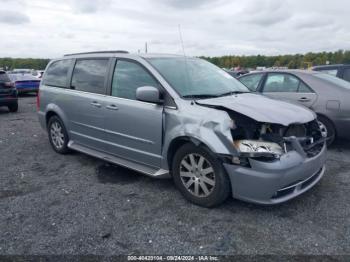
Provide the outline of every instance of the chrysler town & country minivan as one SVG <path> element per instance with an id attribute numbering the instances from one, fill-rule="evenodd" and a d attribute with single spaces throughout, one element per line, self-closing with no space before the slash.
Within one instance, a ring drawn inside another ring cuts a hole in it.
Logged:
<path id="1" fill-rule="evenodd" d="M 326 145 L 314 113 L 306 108 L 251 93 L 245 86 L 221 69 L 201 59 L 174 55 L 130 54 L 124 51 L 109 51 L 72 54 L 51 61 L 48 65 L 42 80 L 38 100 L 38 110 L 40 123 L 48 132 L 49 141 L 56 152 L 65 154 L 72 149 L 134 170 L 156 178 L 172 177 L 176 186 L 187 200 L 199 205 L 209 207 L 220 204 L 231 195 L 235 198 L 259 204 L 278 204 L 294 198 L 313 187 L 321 178 L 325 171 Z"/>

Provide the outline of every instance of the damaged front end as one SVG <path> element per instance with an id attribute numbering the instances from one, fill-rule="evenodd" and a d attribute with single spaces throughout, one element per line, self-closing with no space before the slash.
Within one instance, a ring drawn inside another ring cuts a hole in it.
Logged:
<path id="1" fill-rule="evenodd" d="M 326 138 L 322 136 L 318 123 L 316 120 L 303 124 L 292 124 L 288 126 L 284 126 L 280 124 L 266 123 L 261 123 L 245 116 L 234 112 L 228 112 L 233 120 L 232 135 L 234 146 L 239 153 L 239 158 L 250 158 L 263 161 L 272 161 L 278 159 L 283 155 L 291 151 L 296 151 L 303 156 L 308 157 L 313 157 L 320 153 L 324 145 Z"/>
<path id="2" fill-rule="evenodd" d="M 276 204 L 284 202 L 293 198 L 312 188 L 321 178 L 324 174 L 325 168 L 324 164 L 326 159 L 326 138 L 322 136 L 317 119 L 304 123 L 292 123 L 287 126 L 280 124 L 259 122 L 242 114 L 233 111 L 225 110 L 230 116 L 232 120 L 232 126 L 231 131 L 234 148 L 238 151 L 238 156 L 233 156 L 231 161 L 224 164 L 231 181 L 233 197 L 247 201 L 262 204 Z"/>

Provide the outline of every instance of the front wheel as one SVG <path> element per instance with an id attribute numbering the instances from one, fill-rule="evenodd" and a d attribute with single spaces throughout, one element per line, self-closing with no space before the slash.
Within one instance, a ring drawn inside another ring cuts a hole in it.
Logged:
<path id="1" fill-rule="evenodd" d="M 203 146 L 196 146 L 190 143 L 189 143 L 182 146 L 175 154 L 172 166 L 173 179 L 175 184 L 185 198 L 191 202 L 204 207 L 212 207 L 223 203 L 228 197 L 231 191 L 230 182 L 221 162 L 210 150 Z"/>

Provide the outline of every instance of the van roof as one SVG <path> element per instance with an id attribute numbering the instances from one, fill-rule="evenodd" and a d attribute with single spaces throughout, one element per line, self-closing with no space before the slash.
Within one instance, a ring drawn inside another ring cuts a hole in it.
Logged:
<path id="1" fill-rule="evenodd" d="M 98 51 L 86 52 L 76 53 L 66 54 L 65 53 L 64 58 L 85 57 L 87 56 L 92 57 L 98 56 L 99 57 L 117 57 L 115 56 L 122 57 L 127 57 L 132 58 L 139 57 L 146 58 L 165 57 L 184 57 L 184 55 L 167 54 L 151 53 L 141 53 L 143 54 L 135 53 L 129 53 L 128 51 L 120 50 L 113 50 L 111 51 Z"/>

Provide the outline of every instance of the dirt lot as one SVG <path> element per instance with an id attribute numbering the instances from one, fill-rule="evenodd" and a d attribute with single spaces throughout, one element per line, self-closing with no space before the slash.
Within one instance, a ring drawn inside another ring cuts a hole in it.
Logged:
<path id="1" fill-rule="evenodd" d="M 171 180 L 155 180 L 120 167 L 113 166 L 101 161 L 79 153 L 75 153 L 65 156 L 57 154 L 51 149 L 45 132 L 41 129 L 37 120 L 34 96 L 21 97 L 19 113 L 9 114 L 5 108 L 0 108 L 0 254 L 100 254 L 104 255 L 121 254 L 302 254 L 350 254 L 350 143 L 341 141 L 329 151 L 326 175 L 317 186 L 307 193 L 292 201 L 279 206 L 269 207 L 258 206 L 231 199 L 216 209 L 207 209 L 195 206 L 187 202 L 174 187 Z"/>

